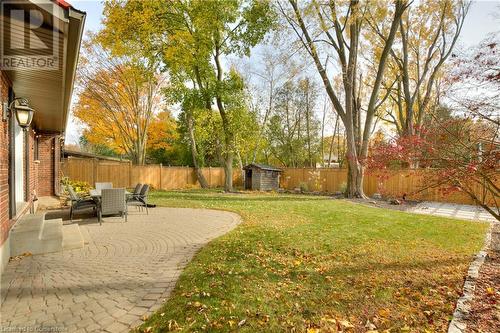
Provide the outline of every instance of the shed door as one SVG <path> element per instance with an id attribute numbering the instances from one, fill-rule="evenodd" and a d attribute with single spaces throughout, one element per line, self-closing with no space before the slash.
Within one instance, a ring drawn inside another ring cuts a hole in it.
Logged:
<path id="1" fill-rule="evenodd" d="M 252 170 L 250 169 L 245 171 L 245 189 L 252 189 Z"/>

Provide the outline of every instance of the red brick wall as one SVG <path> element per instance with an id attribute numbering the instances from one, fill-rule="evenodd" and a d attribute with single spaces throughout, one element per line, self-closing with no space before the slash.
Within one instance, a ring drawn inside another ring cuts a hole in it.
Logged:
<path id="1" fill-rule="evenodd" d="M 41 133 L 39 136 L 39 157 L 40 163 L 38 166 L 38 183 L 37 196 L 52 196 L 56 194 L 54 186 L 55 182 L 54 173 L 57 167 L 55 163 L 59 163 L 60 147 L 60 135 L 46 134 Z"/>
<path id="2" fill-rule="evenodd" d="M 3 121 L 0 118 L 0 245 L 2 245 L 7 237 L 10 228 L 9 221 L 8 173 L 8 160 L 9 156 L 8 151 L 9 134 L 8 123 Z M 10 84 L 4 74 L 0 70 L 0 111 L 3 112 L 3 102 L 8 101 L 8 88 Z"/>
<path id="3" fill-rule="evenodd" d="M 37 195 L 38 181 L 38 165 L 35 161 L 35 142 L 37 134 L 35 132 L 31 127 L 29 133 L 29 144 L 28 142 L 29 156 L 29 186 L 28 197 L 30 201 Z"/>

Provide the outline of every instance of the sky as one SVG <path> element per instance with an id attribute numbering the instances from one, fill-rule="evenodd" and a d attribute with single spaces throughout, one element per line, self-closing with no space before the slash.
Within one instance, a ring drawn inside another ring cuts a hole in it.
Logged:
<path id="1" fill-rule="evenodd" d="M 478 43 L 487 36 L 488 33 L 499 30 L 500 26 L 500 0 L 494 1 L 489 1 L 479 0 L 473 2 L 465 21 L 461 35 L 457 47 L 469 47 Z M 87 13 L 84 35 L 91 31 L 98 31 L 101 26 L 103 6 L 102 1 L 84 0 L 69 0 L 73 7 Z M 66 133 L 66 144 L 77 144 L 82 130 L 82 126 L 73 116 L 71 112 Z M 75 103 L 77 96 L 74 95 L 72 102 Z"/>

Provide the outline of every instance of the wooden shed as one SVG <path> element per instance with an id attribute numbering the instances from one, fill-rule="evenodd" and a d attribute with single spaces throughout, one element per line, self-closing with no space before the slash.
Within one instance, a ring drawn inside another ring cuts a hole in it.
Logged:
<path id="1" fill-rule="evenodd" d="M 244 167 L 245 173 L 245 189 L 250 190 L 266 191 L 277 190 L 279 189 L 279 180 L 282 170 L 271 166 L 260 164 L 253 163 Z"/>

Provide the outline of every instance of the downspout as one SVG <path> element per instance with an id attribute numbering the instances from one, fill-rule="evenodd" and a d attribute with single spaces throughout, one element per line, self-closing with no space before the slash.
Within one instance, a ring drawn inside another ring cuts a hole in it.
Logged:
<path id="1" fill-rule="evenodd" d="M 59 135 L 54 137 L 54 154 L 53 152 L 54 165 L 53 169 L 54 175 L 54 185 L 53 183 L 54 189 L 54 195 L 58 197 L 60 196 L 60 189 L 61 185 L 60 180 L 60 175 L 61 153 L 61 138 Z"/>

